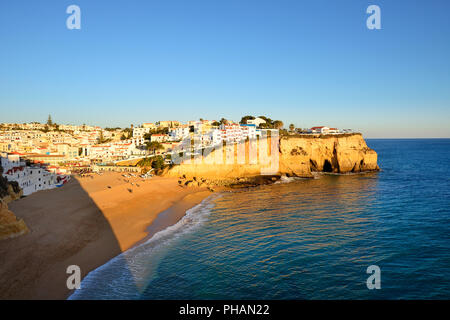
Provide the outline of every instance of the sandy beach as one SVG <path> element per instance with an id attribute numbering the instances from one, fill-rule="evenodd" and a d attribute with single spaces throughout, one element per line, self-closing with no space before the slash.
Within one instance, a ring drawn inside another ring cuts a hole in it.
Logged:
<path id="1" fill-rule="evenodd" d="M 183 215 L 186 210 L 198 204 L 212 193 L 205 188 L 191 187 L 182 189 L 175 178 L 154 177 L 144 180 L 138 177 L 124 178 L 120 173 L 106 173 L 100 176 L 96 175 L 91 178 L 73 178 L 65 187 L 38 192 L 9 204 L 9 208 L 18 218 L 23 218 L 30 230 L 29 234 L 0 242 L 0 299 L 66 299 L 70 293 L 66 286 L 67 277 L 66 270 L 69 265 L 79 265 L 83 278 L 86 274 L 155 232 L 166 226 L 177 222 Z M 165 216 L 152 223 L 161 212 L 165 212 Z M 168 210 L 173 213 L 167 215 Z"/>

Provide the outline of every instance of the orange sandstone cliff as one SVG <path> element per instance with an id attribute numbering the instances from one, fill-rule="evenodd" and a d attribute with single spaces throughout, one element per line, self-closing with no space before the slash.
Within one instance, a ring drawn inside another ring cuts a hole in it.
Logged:
<path id="1" fill-rule="evenodd" d="M 280 173 L 290 175 L 308 177 L 314 172 L 353 173 L 379 170 L 377 163 L 377 153 L 368 147 L 361 134 L 356 133 L 354 134 L 330 135 L 302 135 L 281 137 L 280 142 Z"/>
<path id="2" fill-rule="evenodd" d="M 25 223 L 22 219 L 18 219 L 8 208 L 7 204 L 0 198 L 0 240 L 16 237 L 30 232 Z"/>
<path id="3" fill-rule="evenodd" d="M 379 170 L 377 163 L 377 153 L 368 147 L 361 134 L 354 133 L 352 134 L 320 135 L 295 135 L 283 136 L 279 138 L 278 165 L 273 175 L 280 175 L 303 177 L 312 177 L 313 172 L 353 173 Z M 165 175 L 177 177 L 183 176 L 187 179 L 198 178 L 212 180 L 235 180 L 260 177 L 262 169 L 266 169 L 269 165 L 260 163 L 252 164 L 249 160 L 249 150 L 248 141 L 241 150 L 245 150 L 245 160 L 237 161 L 236 150 L 240 147 L 236 145 L 229 149 L 225 147 L 221 150 L 224 161 L 218 162 L 213 159 L 217 156 L 214 151 L 203 157 L 200 161 L 188 163 L 184 162 L 171 168 Z M 235 161 L 226 161 L 227 156 Z"/>

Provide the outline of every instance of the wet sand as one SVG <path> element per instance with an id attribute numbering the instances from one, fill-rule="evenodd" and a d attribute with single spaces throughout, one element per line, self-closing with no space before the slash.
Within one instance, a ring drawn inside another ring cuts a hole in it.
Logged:
<path id="1" fill-rule="evenodd" d="M 164 228 L 177 222 L 188 209 L 198 204 L 211 194 L 207 189 L 195 187 L 187 188 L 179 187 L 176 178 L 155 177 L 145 180 L 137 177 L 125 178 L 119 173 L 106 173 L 100 176 L 94 175 L 94 178 L 73 178 L 65 187 L 38 192 L 9 204 L 9 208 L 18 218 L 23 218 L 30 230 L 29 234 L 16 238 L 0 241 L 0 299 L 66 299 L 71 292 L 66 285 L 67 276 L 66 270 L 69 265 L 78 265 L 81 269 L 82 278 L 90 271 L 100 266 L 145 238 Z M 157 219 L 158 215 L 163 212 L 161 218 Z"/>

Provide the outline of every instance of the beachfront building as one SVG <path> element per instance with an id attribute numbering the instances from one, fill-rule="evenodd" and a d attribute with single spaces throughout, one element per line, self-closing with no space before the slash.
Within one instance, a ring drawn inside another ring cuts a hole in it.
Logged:
<path id="1" fill-rule="evenodd" d="M 24 160 L 17 154 L 12 154 L 2 153 L 0 158 L 3 171 L 2 175 L 10 181 L 16 181 L 23 191 L 23 195 L 28 195 L 41 190 L 51 189 L 61 185 L 68 181 L 68 176 L 61 176 L 50 172 L 44 167 L 35 164 L 28 166 Z"/>
<path id="2" fill-rule="evenodd" d="M 66 156 L 62 155 L 53 155 L 37 153 L 23 153 L 25 154 L 20 154 L 23 159 L 27 159 L 36 164 L 49 165 L 58 166 L 62 164 L 67 159 Z"/>
<path id="3" fill-rule="evenodd" d="M 95 159 L 104 161 L 107 160 L 118 160 L 125 159 L 133 155 L 139 155 L 144 152 L 136 147 L 145 143 L 143 138 L 132 138 L 134 139 L 125 140 L 118 142 L 112 142 L 103 144 L 88 146 L 83 146 L 82 154 L 90 159 Z"/>

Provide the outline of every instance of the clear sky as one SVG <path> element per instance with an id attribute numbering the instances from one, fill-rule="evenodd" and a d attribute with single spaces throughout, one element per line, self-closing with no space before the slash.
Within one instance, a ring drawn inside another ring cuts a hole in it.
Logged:
<path id="1" fill-rule="evenodd" d="M 229 119 L 238 120 L 244 115 L 265 115 L 302 128 L 321 125 L 359 130 L 367 137 L 450 137 L 450 0 L 391 1 L 331 0 L 327 1 L 273 0 L 146 0 L 139 1 L 63 0 L 44 1 L 1 0 L 0 5 L 0 122 L 45 122 L 49 113 L 57 123 L 126 127 L 130 125 L 161 120 Z M 66 7 L 76 3 L 81 9 L 81 30 L 66 29 Z M 381 7 L 381 30 L 370 30 L 366 28 L 367 8 L 371 3 Z"/>

